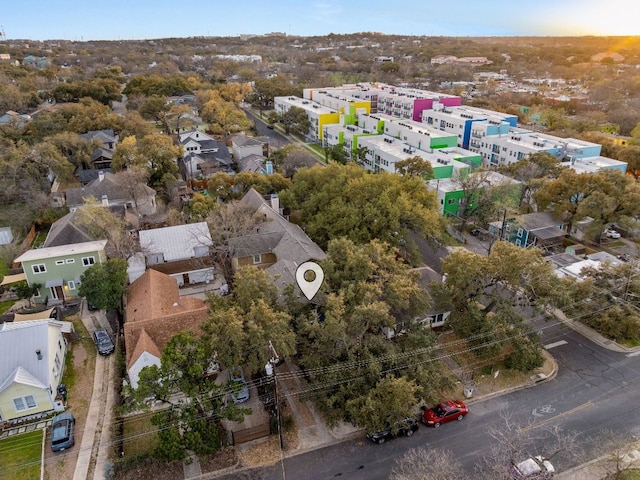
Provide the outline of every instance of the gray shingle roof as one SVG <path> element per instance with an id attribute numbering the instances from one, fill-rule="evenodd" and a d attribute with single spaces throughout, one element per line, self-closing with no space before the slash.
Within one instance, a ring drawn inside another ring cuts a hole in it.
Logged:
<path id="1" fill-rule="evenodd" d="M 276 238 L 276 234 L 281 235 L 272 250 L 278 261 L 269 269 L 283 269 L 287 267 L 277 264 L 283 261 L 288 261 L 298 265 L 309 260 L 321 260 L 326 258 L 326 254 L 318 245 L 313 242 L 299 226 L 288 221 L 275 211 L 257 191 L 250 189 L 240 202 L 253 206 L 257 212 L 264 214 L 270 220 L 259 225 L 256 232 L 250 236 L 260 236 L 271 241 Z M 266 239 L 262 244 L 255 243 L 256 248 L 263 248 L 267 243 Z M 267 252 L 250 252 L 244 249 L 248 255 Z M 252 245 L 248 242 L 245 247 Z M 249 237 L 243 235 L 242 239 Z"/>
<path id="2" fill-rule="evenodd" d="M 108 172 L 104 172 L 104 178 L 102 181 L 98 178 L 85 186 L 85 187 L 69 189 L 65 191 L 67 205 L 71 207 L 84 204 L 83 197 L 94 196 L 99 202 L 105 194 L 110 202 L 117 201 L 125 202 L 132 199 L 130 187 L 118 184 L 118 177 L 114 174 Z M 138 194 L 138 198 L 153 196 L 156 192 L 151 188 L 143 184 L 137 185 Z"/>

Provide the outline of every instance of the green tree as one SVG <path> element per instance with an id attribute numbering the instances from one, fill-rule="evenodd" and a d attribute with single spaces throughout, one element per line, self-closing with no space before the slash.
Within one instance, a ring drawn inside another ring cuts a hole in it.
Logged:
<path id="1" fill-rule="evenodd" d="M 111 310 L 114 309 L 121 311 L 123 306 L 122 301 L 128 281 L 127 272 L 127 263 L 124 259 L 115 258 L 102 263 L 96 264 L 90 267 L 82 274 L 79 292 L 79 296 L 86 297 L 89 303 L 101 309 Z"/>
<path id="2" fill-rule="evenodd" d="M 148 120 L 152 120 L 158 122 L 163 127 L 163 131 L 168 134 L 170 133 L 169 119 L 170 105 L 167 101 L 167 98 L 163 96 L 153 95 L 148 97 L 139 110 L 142 117 Z"/>
<path id="3" fill-rule="evenodd" d="M 519 205 L 525 205 L 530 209 L 533 202 L 533 195 L 542 184 L 545 179 L 552 179 L 557 178 L 563 168 L 558 158 L 546 152 L 542 152 L 529 155 L 517 162 L 508 165 L 500 169 L 504 174 L 522 182 L 522 187 Z"/>
<path id="4" fill-rule="evenodd" d="M 441 237 L 441 221 L 437 212 L 434 193 L 425 189 L 422 179 L 415 177 L 405 177 L 385 172 L 373 174 L 352 163 L 343 166 L 334 163 L 324 167 L 316 167 L 299 170 L 293 179 L 293 187 L 281 193 L 282 203 L 292 209 L 302 211 L 302 222 L 305 226 L 307 234 L 322 247 L 326 247 L 330 239 L 343 236 L 359 244 L 367 243 L 373 239 L 380 239 L 395 245 L 410 245 L 409 232 L 413 231 L 433 239 Z"/>
<path id="5" fill-rule="evenodd" d="M 255 107 L 259 109 L 261 115 L 264 110 L 268 110 L 273 108 L 275 97 L 293 95 L 300 96 L 300 88 L 294 86 L 286 76 L 279 76 L 268 79 L 261 78 L 255 80 L 252 93 L 247 97 L 249 102 Z"/>
<path id="6" fill-rule="evenodd" d="M 32 297 L 37 294 L 42 285 L 37 283 L 30 285 L 26 281 L 22 281 L 15 284 L 14 286 L 18 299 L 24 300 L 28 300 L 30 308 L 32 305 Z"/>
<path id="7" fill-rule="evenodd" d="M 328 162 L 329 157 L 334 161 L 340 164 L 346 164 L 348 160 L 348 155 L 345 149 L 343 144 L 338 144 L 331 146 L 325 146 L 325 162 Z"/>
<path id="8" fill-rule="evenodd" d="M 188 220 L 189 223 L 200 222 L 205 220 L 217 207 L 216 200 L 211 196 L 200 193 L 196 193 L 183 207 L 183 214 Z"/>
<path id="9" fill-rule="evenodd" d="M 166 189 L 175 183 L 179 176 L 179 172 L 176 160 L 182 156 L 182 147 L 173 144 L 171 137 L 163 135 L 147 135 L 137 141 L 137 149 L 136 164 L 149 170 L 149 186 L 157 190 L 164 188 Z"/>
<path id="10" fill-rule="evenodd" d="M 369 391 L 367 395 L 347 402 L 347 409 L 355 421 L 369 432 L 377 432 L 389 427 L 393 430 L 398 427 L 397 422 L 406 418 L 414 416 L 412 410 L 420 397 L 420 389 L 414 381 L 399 377 L 388 376 L 380 380 L 375 387 Z"/>
<path id="11" fill-rule="evenodd" d="M 433 168 L 430 163 L 426 161 L 420 156 L 414 156 L 396 163 L 395 168 L 397 173 L 404 175 L 418 177 L 427 180 L 434 178 Z"/>
<path id="12" fill-rule="evenodd" d="M 417 283 L 416 275 L 396 256 L 395 250 L 380 242 L 359 246 L 345 239 L 335 239 L 330 242 L 327 259 L 322 261 L 325 278 L 321 291 L 313 300 L 320 304 L 314 309 L 307 308 L 296 315 L 300 364 L 307 370 L 312 385 L 316 385 L 324 391 L 318 399 L 319 404 L 330 420 L 340 418 L 366 424 L 367 420 L 357 415 L 359 408 L 364 405 L 370 392 L 383 377 L 403 377 L 422 387 L 420 393 L 429 401 L 435 401 L 441 388 L 450 384 L 449 379 L 433 358 L 434 335 L 412 321 L 422 315 L 429 304 L 429 297 Z M 397 337 L 390 343 L 382 333 L 383 328 L 393 328 L 396 321 L 403 321 L 406 334 Z M 415 397 L 406 403 L 415 404 Z"/>
<path id="13" fill-rule="evenodd" d="M 627 163 L 627 173 L 630 173 L 637 181 L 640 177 L 640 146 L 629 146 L 626 148 L 621 149 L 619 154 L 618 159 Z"/>
<path id="14" fill-rule="evenodd" d="M 311 125 L 305 110 L 298 107 L 292 107 L 279 116 L 279 122 L 283 125 L 286 134 L 294 133 L 303 136 L 308 135 Z"/>
<path id="15" fill-rule="evenodd" d="M 536 337 L 530 330 L 521 307 L 525 306 L 533 309 L 535 314 L 546 314 L 550 306 L 561 306 L 569 302 L 570 280 L 557 278 L 553 272 L 553 267 L 542 257 L 542 252 L 536 249 L 527 250 L 510 243 L 498 241 L 493 246 L 488 257 L 463 250 L 452 252 L 443 260 L 442 271 L 446 278 L 445 282 L 434 285 L 432 289 L 439 309 L 457 312 L 450 317 L 449 324 L 461 338 L 468 338 L 478 354 L 495 355 L 505 351 L 505 344 L 514 346 L 524 341 L 532 340 L 531 347 L 518 353 L 526 353 L 528 359 L 540 348 Z M 527 364 L 521 358 L 518 364 Z M 514 355 L 514 363 L 519 359 Z"/>
<path id="16" fill-rule="evenodd" d="M 219 362 L 228 366 L 243 365 L 253 373 L 260 371 L 272 356 L 269 346 L 269 341 L 281 356 L 289 356 L 295 353 L 295 334 L 290 326 L 291 316 L 277 305 L 277 288 L 270 279 L 266 271 L 255 267 L 244 267 L 235 272 L 232 295 L 209 300 L 210 315 L 203 325 L 204 337 L 213 351 L 217 352 Z"/>
<path id="17" fill-rule="evenodd" d="M 215 353 L 206 342 L 198 338 L 191 332 L 186 331 L 174 335 L 163 349 L 160 368 L 156 365 L 143 368 L 140 373 L 138 386 L 136 390 L 129 389 L 131 401 L 125 406 L 127 410 L 149 410 L 151 406 L 150 400 L 164 403 L 170 407 L 155 414 L 152 418 L 152 423 L 160 429 L 159 444 L 153 454 L 164 461 L 183 460 L 189 451 L 204 454 L 213 453 L 222 447 L 223 429 L 220 423 L 220 418 L 227 418 L 239 422 L 249 410 L 236 407 L 233 403 L 223 406 L 224 395 L 229 392 L 225 385 L 219 385 L 209 373 L 212 363 L 217 361 Z M 174 400 L 176 392 L 181 392 L 188 401 Z"/>
<path id="18" fill-rule="evenodd" d="M 587 235 L 598 241 L 604 226 L 611 222 L 634 223 L 638 210 L 638 187 L 633 179 L 618 171 L 607 170 L 596 173 L 577 173 L 571 169 L 566 169 L 555 179 L 547 180 L 535 194 L 534 198 L 540 210 L 544 210 L 551 206 L 555 215 L 567 224 L 567 231 L 571 232 L 575 222 L 590 217 L 594 219 L 586 231 Z"/>

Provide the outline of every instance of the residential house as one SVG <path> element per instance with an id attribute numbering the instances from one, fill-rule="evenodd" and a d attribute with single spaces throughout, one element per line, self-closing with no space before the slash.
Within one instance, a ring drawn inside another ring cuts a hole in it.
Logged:
<path id="1" fill-rule="evenodd" d="M 549 250 L 560 245 L 567 234 L 563 229 L 563 222 L 553 216 L 553 213 L 548 211 L 520 215 L 500 221 L 493 222 L 489 224 L 489 232 L 496 237 L 525 248 L 536 247 Z"/>
<path id="2" fill-rule="evenodd" d="M 40 285 L 38 292 L 34 296 L 34 302 L 51 306 L 74 300 L 79 296 L 79 288 L 82 275 L 90 266 L 106 262 L 105 248 L 107 240 L 94 241 L 51 247 L 32 249 L 24 253 L 13 261 L 21 264 L 29 286 Z"/>
<path id="3" fill-rule="evenodd" d="M 238 169 L 239 173 L 246 172 L 255 173 L 259 173 L 263 175 L 270 174 L 274 174 L 273 163 L 261 155 L 250 155 L 239 160 L 238 161 Z"/>
<path id="4" fill-rule="evenodd" d="M 231 156 L 227 147 L 224 143 L 218 141 L 213 137 L 199 130 L 191 130 L 186 132 L 180 133 L 179 140 L 184 150 L 184 155 L 179 164 L 181 172 L 188 183 L 194 180 L 206 180 L 219 171 L 230 172 L 232 168 L 232 163 Z"/>
<path id="5" fill-rule="evenodd" d="M 57 389 L 62 377 L 68 345 L 63 332 L 73 327 L 70 323 L 47 319 L 0 323 L 0 422 L 10 422 L 40 416 L 60 407 L 55 404 Z"/>
<path id="6" fill-rule="evenodd" d="M 266 156 L 268 152 L 268 144 L 265 142 L 264 137 L 256 138 L 258 137 L 251 137 L 244 134 L 233 135 L 231 139 L 231 148 L 233 157 L 238 164 L 243 159 L 252 155 Z"/>
<path id="7" fill-rule="evenodd" d="M 128 271 L 130 282 L 133 282 L 144 273 L 145 268 L 161 272 L 174 278 L 179 287 L 187 286 L 200 283 L 210 283 L 216 280 L 215 264 L 209 253 L 213 243 L 208 226 L 206 222 L 191 224 L 179 225 L 139 231 L 140 244 L 144 257 L 144 264 L 137 259 L 138 264 L 130 262 Z M 219 274 L 220 280 L 223 275 Z"/>
<path id="8" fill-rule="evenodd" d="M 79 135 L 79 137 L 89 142 L 93 142 L 96 147 L 93 151 L 90 158 L 91 168 L 99 170 L 110 169 L 111 167 L 113 156 L 118 140 L 118 135 L 111 129 L 102 130 L 90 131 Z"/>
<path id="9" fill-rule="evenodd" d="M 303 297 L 296 281 L 296 271 L 299 265 L 308 261 L 320 261 L 327 257 L 325 252 L 307 236 L 301 228 L 285 219 L 282 215 L 277 196 L 272 196 L 268 201 L 252 188 L 241 198 L 241 203 L 252 206 L 255 210 L 255 215 L 264 217 L 265 221 L 257 225 L 252 233 L 229 240 L 233 250 L 232 267 L 235 271 L 241 267 L 250 265 L 265 268 L 278 287 L 281 294 L 287 285 L 293 285 L 299 297 Z"/>
<path id="10" fill-rule="evenodd" d="M 418 317 L 412 318 L 397 318 L 393 327 L 382 327 L 383 334 L 389 339 L 401 334 L 412 328 L 418 327 L 435 329 L 444 326 L 451 313 L 452 312 L 435 307 L 433 307 Z M 413 270 L 419 274 L 418 283 L 423 289 L 429 292 L 432 284 L 436 283 L 440 283 L 444 281 L 443 275 L 437 272 L 430 267 L 425 266 Z"/>
<path id="11" fill-rule="evenodd" d="M 43 245 L 45 247 L 53 247 L 93 241 L 97 239 L 90 232 L 88 228 L 79 221 L 78 208 L 76 210 L 67 214 L 54 222 L 51 226 Z M 131 234 L 135 234 L 138 227 L 138 217 L 127 210 L 124 205 L 116 205 L 108 207 L 112 214 L 119 218 L 124 219 L 127 223 L 127 231 Z M 109 253 L 109 245 L 107 245 L 107 252 Z"/>
<path id="12" fill-rule="evenodd" d="M 25 125 L 31 118 L 29 114 L 20 114 L 14 111 L 10 110 L 3 113 L 5 114 L 0 115 L 0 125 L 12 125 L 17 127 L 21 127 Z"/>
<path id="13" fill-rule="evenodd" d="M 99 171 L 97 179 L 91 182 L 84 187 L 68 189 L 65 191 L 66 203 L 70 210 L 73 211 L 85 204 L 85 198 L 92 197 L 106 207 L 117 205 L 125 205 L 130 210 L 135 213 L 143 215 L 153 215 L 156 211 L 156 191 L 146 185 L 141 183 L 132 187 L 126 180 L 124 176 L 101 171 Z"/>
<path id="14" fill-rule="evenodd" d="M 570 247 L 564 252 L 547 256 L 546 260 L 554 265 L 554 271 L 555 275 L 561 278 L 566 277 L 574 278 L 578 281 L 582 281 L 585 277 L 583 271 L 588 268 L 593 269 L 599 269 L 605 264 L 618 266 L 624 263 L 613 255 L 603 251 L 579 256 L 571 252 Z"/>
<path id="15" fill-rule="evenodd" d="M 207 318 L 208 310 L 205 302 L 201 299 L 188 296 L 180 297 L 176 280 L 170 276 L 153 269 L 149 269 L 129 286 L 124 327 L 124 333 L 126 356 L 126 365 L 130 384 L 135 389 L 138 385 L 139 374 L 144 367 L 152 365 L 160 365 L 161 353 L 167 343 L 173 335 L 185 330 L 200 333 L 200 325 Z"/>

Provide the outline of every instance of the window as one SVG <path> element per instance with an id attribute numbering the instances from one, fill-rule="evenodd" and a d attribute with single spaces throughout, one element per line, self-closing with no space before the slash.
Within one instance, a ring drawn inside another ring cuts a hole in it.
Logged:
<path id="1" fill-rule="evenodd" d="M 58 265 L 63 265 L 65 263 L 64 260 L 56 260 L 55 264 Z"/>
<path id="2" fill-rule="evenodd" d="M 46 273 L 46 266 L 43 264 L 34 264 L 36 265 L 32 265 L 32 269 L 33 273 L 37 274 L 40 273 Z"/>
<path id="3" fill-rule="evenodd" d="M 452 205 L 456 203 L 456 199 L 452 198 L 451 198 L 447 200 L 447 204 L 450 205 Z"/>
<path id="4" fill-rule="evenodd" d="M 253 262 L 254 264 L 258 264 L 262 263 L 261 259 L 261 255 L 259 254 L 255 255 L 253 255 Z"/>
<path id="5" fill-rule="evenodd" d="M 517 236 L 521 237 L 522 236 L 524 232 L 522 228 L 518 228 L 517 235 Z"/>
<path id="6" fill-rule="evenodd" d="M 83 266 L 90 266 L 95 264 L 95 258 L 93 257 L 83 257 L 82 260 Z"/>
<path id="7" fill-rule="evenodd" d="M 20 397 L 13 399 L 14 404 L 16 411 L 20 412 L 29 409 L 34 409 L 37 405 L 35 399 L 32 395 L 28 395 L 24 397 Z"/>
<path id="8" fill-rule="evenodd" d="M 66 259 L 65 262 L 67 264 L 71 264 L 75 263 L 75 259 L 71 258 L 72 259 Z"/>
<path id="9" fill-rule="evenodd" d="M 67 285 L 70 290 L 75 290 L 76 288 L 75 282 L 73 281 L 69 281 L 68 280 Z"/>

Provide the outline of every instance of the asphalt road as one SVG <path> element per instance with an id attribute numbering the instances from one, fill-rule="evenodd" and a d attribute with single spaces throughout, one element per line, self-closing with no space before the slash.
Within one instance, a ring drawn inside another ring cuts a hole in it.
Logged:
<path id="1" fill-rule="evenodd" d="M 254 121 L 256 129 L 259 135 L 268 137 L 270 146 L 272 148 L 280 148 L 292 142 L 285 136 L 279 133 L 277 130 L 268 128 L 266 121 L 260 118 L 252 112 L 248 107 L 242 110 L 244 110 L 248 118 Z"/>
<path id="2" fill-rule="evenodd" d="M 547 453 L 553 438 L 550 430 L 557 425 L 565 432 L 579 432 L 581 445 L 590 457 L 597 457 L 603 433 L 609 431 L 622 435 L 640 435 L 640 420 L 634 412 L 640 398 L 640 358 L 606 350 L 563 325 L 539 324 L 543 341 L 559 364 L 558 374 L 553 380 L 497 397 L 472 402 L 469 414 L 463 421 L 445 425 L 439 429 L 428 429 L 423 426 L 410 438 L 399 438 L 381 445 L 373 444 L 364 438 L 343 442 L 329 447 L 288 458 L 271 468 L 231 475 L 223 478 L 232 479 L 285 480 L 317 480 L 343 478 L 353 480 L 382 480 L 388 478 L 395 460 L 410 448 L 441 448 L 455 452 L 466 470 L 471 474 L 480 459 L 488 455 L 492 446 L 500 445 L 487 432 L 491 427 L 505 430 L 505 416 L 518 426 L 521 434 L 531 437 L 528 454 Z M 577 465 L 581 461 L 575 454 L 565 455 L 561 453 L 552 459 L 558 471 L 563 471 Z"/>

